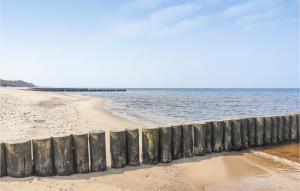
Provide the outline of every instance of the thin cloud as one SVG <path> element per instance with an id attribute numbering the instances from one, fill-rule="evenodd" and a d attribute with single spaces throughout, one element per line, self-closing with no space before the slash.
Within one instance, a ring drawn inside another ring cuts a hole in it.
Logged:
<path id="1" fill-rule="evenodd" d="M 250 1 L 247 1 L 243 3 L 236 5 L 235 5 L 224 10 L 221 15 L 225 17 L 234 17 L 250 13 L 260 11 L 267 8 L 270 8 L 277 5 L 282 1 L 280 0 L 254 0 Z"/>
<path id="2" fill-rule="evenodd" d="M 254 23 L 263 21 L 272 20 L 275 18 L 273 17 L 280 17 L 278 16 L 282 15 L 283 11 L 281 8 L 276 8 L 278 9 L 274 9 L 263 11 L 264 12 L 254 13 L 241 16 L 243 17 L 238 18 L 235 24 L 239 26 L 243 26 L 250 25 Z"/>
<path id="3" fill-rule="evenodd" d="M 171 0 L 134 0 L 134 1 L 127 3 L 121 5 L 121 9 L 129 10 L 130 11 L 134 11 L 148 9 L 154 8 L 158 6 L 166 3 L 170 1 Z"/>
<path id="4" fill-rule="evenodd" d="M 265 26 L 272 26 L 272 28 L 280 24 L 277 20 L 280 20 L 280 16 L 284 16 L 287 11 L 285 6 L 282 7 L 283 1 L 281 0 L 251 0 L 242 2 L 228 7 L 220 0 L 191 1 L 183 4 L 175 4 L 161 7 L 161 5 L 169 0 L 154 0 L 154 2 L 145 0 L 143 1 L 134 1 L 136 8 L 141 7 L 139 8 L 159 6 L 145 15 L 140 16 L 128 21 L 113 23 L 107 27 L 109 33 L 121 37 L 142 37 L 154 35 L 167 35 L 178 34 L 197 29 L 210 29 L 224 27 L 237 27 L 244 31 L 247 31 L 251 29 L 260 29 L 261 23 L 265 24 Z M 220 9 L 223 6 L 223 10 L 214 13 L 214 8 Z M 141 3 L 141 5 L 136 5 Z"/>

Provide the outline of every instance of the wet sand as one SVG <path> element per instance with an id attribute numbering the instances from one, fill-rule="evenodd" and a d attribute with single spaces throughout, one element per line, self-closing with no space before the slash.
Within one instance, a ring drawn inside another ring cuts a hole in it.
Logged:
<path id="1" fill-rule="evenodd" d="M 256 150 L 261 150 L 266 153 L 269 154 L 276 156 L 277 156 L 288 159 L 292 161 L 300 163 L 300 152 L 299 145 L 297 144 L 289 144 L 285 145 L 282 145 L 278 147 L 273 147 L 267 148 L 267 147 L 262 149 L 258 149 Z"/>
<path id="2" fill-rule="evenodd" d="M 274 147 L 263 147 L 242 152 L 214 153 L 205 156 L 181 159 L 168 164 L 150 165 L 143 165 L 136 167 L 126 167 L 122 169 L 111 169 L 101 172 L 86 174 L 78 174 L 60 177 L 31 177 L 18 179 L 9 177 L 0 178 L 0 191 L 20 190 L 29 191 L 35 190 L 39 191 L 68 190 L 82 191 L 107 190 L 202 190 L 240 190 L 244 191 L 257 190 L 280 190 L 295 191 L 300 189 L 300 183 L 299 144 L 293 144 Z M 142 127 L 136 124 L 114 115 L 104 109 L 104 100 L 100 99 L 61 93 L 30 92 L 11 89 L 0 92 L 1 98 L 1 133 L 0 137 L 2 141 L 12 141 L 56 135 L 85 132 L 92 129 L 103 129 L 107 131 L 112 128 Z"/>

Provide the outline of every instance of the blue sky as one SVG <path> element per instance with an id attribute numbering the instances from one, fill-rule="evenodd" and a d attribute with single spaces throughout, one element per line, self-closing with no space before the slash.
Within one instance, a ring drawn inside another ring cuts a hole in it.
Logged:
<path id="1" fill-rule="evenodd" d="M 43 86 L 98 87 L 200 87 L 209 88 L 224 87 L 299 87 L 299 0 L 211 0 L 189 1 L 151 0 L 120 1 L 115 0 L 1 0 L 1 57 L 0 78 L 9 79 L 21 79 Z"/>

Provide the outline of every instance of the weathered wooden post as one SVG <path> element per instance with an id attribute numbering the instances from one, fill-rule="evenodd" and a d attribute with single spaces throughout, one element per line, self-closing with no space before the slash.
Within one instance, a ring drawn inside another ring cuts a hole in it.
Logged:
<path id="1" fill-rule="evenodd" d="M 53 162 L 53 150 L 52 139 L 50 138 L 46 138 L 48 139 L 32 140 L 33 150 L 33 169 L 34 175 L 45 177 L 43 176 L 50 176 L 54 175 Z"/>
<path id="2" fill-rule="evenodd" d="M 105 136 L 105 132 L 101 130 L 97 131 L 90 131 L 89 134 L 90 153 L 91 169 L 92 173 L 93 172 L 103 171 L 107 169 L 106 160 L 106 149 Z"/>
<path id="3" fill-rule="evenodd" d="M 172 131 L 171 127 L 164 127 L 160 128 L 160 156 L 161 162 L 168 163 L 172 161 Z"/>
<path id="4" fill-rule="evenodd" d="M 160 155 L 159 146 L 160 148 L 159 139 L 159 128 L 153 128 L 151 129 L 142 129 L 142 148 L 143 164 L 151 164 L 151 165 L 159 163 L 160 159 Z"/>
<path id="5" fill-rule="evenodd" d="M 284 118 L 283 116 L 279 116 L 277 117 L 278 121 L 278 143 L 283 143 L 284 141 Z"/>
<path id="6" fill-rule="evenodd" d="M 241 150 L 242 148 L 241 131 L 241 120 L 239 119 L 234 119 L 236 120 L 232 120 L 232 145 L 234 150 Z"/>
<path id="7" fill-rule="evenodd" d="M 205 123 L 197 123 L 195 124 L 194 125 L 194 154 L 197 156 L 201 156 L 205 154 L 206 142 L 206 127 Z"/>
<path id="8" fill-rule="evenodd" d="M 88 134 L 78 134 L 80 135 L 73 134 L 72 136 L 73 140 L 74 152 L 74 168 L 76 173 L 88 173 L 89 171 L 89 161 L 88 142 Z"/>
<path id="9" fill-rule="evenodd" d="M 291 141 L 296 142 L 298 141 L 298 137 L 296 136 L 298 136 L 297 129 L 297 115 L 290 115 L 291 123 Z"/>
<path id="10" fill-rule="evenodd" d="M 263 141 L 264 135 L 264 118 L 262 117 L 257 117 L 256 120 L 256 146 L 262 146 L 264 143 L 264 139 Z"/>
<path id="11" fill-rule="evenodd" d="M 6 160 L 5 145 L 4 143 L 0 143 L 0 177 L 6 176 L 7 174 L 7 169 Z"/>
<path id="12" fill-rule="evenodd" d="M 7 175 L 9 176 L 17 178 L 25 177 L 30 176 L 33 174 L 32 160 L 31 153 L 31 141 L 26 141 L 28 142 L 21 143 L 7 144 L 5 145 L 6 149 L 5 151 L 6 153 Z"/>
<path id="13" fill-rule="evenodd" d="M 126 144 L 126 134 L 124 130 L 118 130 L 114 131 L 110 131 L 110 143 L 111 161 L 111 167 L 114 168 L 122 168 L 126 166 L 127 162 L 126 149 L 127 151 Z"/>
<path id="14" fill-rule="evenodd" d="M 73 153 L 72 136 L 70 135 L 63 137 L 53 137 L 53 151 L 54 167 L 54 171 L 56 175 L 63 176 L 70 175 L 74 173 L 74 162 Z"/>
<path id="15" fill-rule="evenodd" d="M 271 142 L 272 138 L 272 118 L 270 117 L 265 117 L 264 133 L 264 145 L 269 145 L 273 142 Z"/>
<path id="16" fill-rule="evenodd" d="M 178 160 L 176 159 L 182 158 L 182 128 L 179 124 L 179 126 L 172 126 L 172 155 L 172 159 L 174 160 Z"/>
<path id="17" fill-rule="evenodd" d="M 139 129 L 128 129 L 126 130 L 127 148 L 127 164 L 130 166 L 135 166 L 140 165 L 139 150 Z"/>
<path id="18" fill-rule="evenodd" d="M 297 131 L 298 143 L 300 143 L 300 114 L 296 114 L 297 127 Z"/>
<path id="19" fill-rule="evenodd" d="M 277 116 L 273 116 L 271 117 L 272 123 L 272 143 L 273 145 L 278 143 L 278 118 Z"/>
<path id="20" fill-rule="evenodd" d="M 241 139 L 242 147 L 245 149 L 249 148 L 248 147 L 248 141 L 249 143 L 248 136 L 248 119 L 241 119 Z"/>
<path id="21" fill-rule="evenodd" d="M 223 149 L 223 137 L 224 125 L 223 121 L 214 121 L 212 124 L 212 144 L 213 152 L 221 152 Z"/>
<path id="22" fill-rule="evenodd" d="M 206 122 L 206 153 L 211 153 L 212 151 L 212 122 Z"/>
<path id="23" fill-rule="evenodd" d="M 194 155 L 193 150 L 193 126 L 191 125 L 182 125 L 182 147 L 183 157 L 192 157 Z"/>
<path id="24" fill-rule="evenodd" d="M 224 151 L 230 151 L 232 148 L 232 121 L 230 120 L 225 120 L 224 123 Z"/>
<path id="25" fill-rule="evenodd" d="M 250 147 L 255 147 L 256 145 L 256 118 L 249 118 L 248 121 L 248 128 L 249 134 L 248 132 L 249 138 L 248 136 L 249 141 L 249 143 L 248 141 Z"/>
<path id="26" fill-rule="evenodd" d="M 290 116 L 286 115 L 285 117 L 284 115 L 284 127 L 283 131 L 284 135 L 284 142 L 289 142 L 291 139 L 290 140 L 291 136 L 291 123 Z"/>

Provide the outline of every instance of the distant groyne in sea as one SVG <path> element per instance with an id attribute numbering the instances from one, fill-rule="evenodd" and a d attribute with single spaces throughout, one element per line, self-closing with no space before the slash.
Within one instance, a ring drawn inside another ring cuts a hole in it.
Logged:
<path id="1" fill-rule="evenodd" d="M 204 155 L 214 152 L 238 151 L 250 148 L 271 145 L 276 145 L 284 143 L 299 143 L 300 139 L 300 113 L 295 113 L 278 116 L 265 116 L 213 121 L 204 121 L 197 123 L 148 129 L 141 129 L 142 135 L 138 129 L 131 129 L 115 131 L 110 131 L 110 139 L 109 143 L 112 168 L 122 168 L 126 166 L 137 166 L 141 164 L 152 165 L 160 163 L 168 163 L 178 159 Z M 62 137 L 54 137 L 38 140 L 30 140 L 26 142 L 13 144 L 5 143 L 0 143 L 0 177 L 6 176 L 17 177 L 17 178 L 31 176 L 63 176 L 78 173 L 85 173 L 103 171 L 107 169 L 105 132 L 99 130 L 80 135 L 74 134 Z M 140 149 L 139 140 L 140 136 L 142 136 L 142 144 Z M 141 149 L 142 154 L 140 159 L 140 151 Z"/>
<path id="2" fill-rule="evenodd" d="M 58 92 L 124 92 L 127 90 L 123 88 L 54 88 L 38 87 L 34 87 L 27 90 L 36 91 L 41 91 Z"/>

